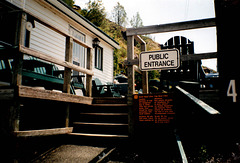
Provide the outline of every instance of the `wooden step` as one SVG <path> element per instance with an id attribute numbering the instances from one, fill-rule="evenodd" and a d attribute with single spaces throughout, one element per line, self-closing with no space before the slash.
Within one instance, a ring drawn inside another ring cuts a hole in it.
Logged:
<path id="1" fill-rule="evenodd" d="M 98 137 L 113 138 L 128 138 L 128 135 L 119 135 L 105 134 L 96 134 L 82 133 L 70 133 L 69 135 L 81 136 L 94 137 Z"/>
<path id="2" fill-rule="evenodd" d="M 79 113 L 82 115 L 94 115 L 99 116 L 97 115 L 102 116 L 126 116 L 129 114 L 127 113 Z"/>
<path id="3" fill-rule="evenodd" d="M 92 105 L 88 105 L 78 109 L 74 110 L 75 111 L 72 115 L 72 124 L 74 128 L 72 136 L 73 135 L 83 136 L 88 137 L 127 137 L 128 131 L 128 106 L 126 103 L 126 99 L 122 98 L 95 98 L 94 96 L 94 100 Z"/>
<path id="4" fill-rule="evenodd" d="M 96 106 L 101 107 L 126 107 L 129 105 L 125 104 L 92 104 L 92 106 L 95 106 L 98 107 Z"/>
<path id="5" fill-rule="evenodd" d="M 127 102 L 126 98 L 111 97 L 93 97 L 93 104 L 126 104 Z"/>
<path id="6" fill-rule="evenodd" d="M 82 113 L 128 113 L 128 108 L 126 107 L 120 107 L 110 106 L 112 107 L 106 106 L 90 106 L 92 107 L 84 108 L 80 108 L 82 109 L 75 112 L 78 113 L 76 112 Z M 77 116 L 80 114 L 75 115 Z"/>
<path id="7" fill-rule="evenodd" d="M 79 122 L 73 122 L 73 128 L 74 126 L 73 133 L 84 133 L 101 134 L 107 134 L 120 135 L 124 135 L 128 133 L 128 124 L 123 122 L 114 122 L 104 121 L 100 122 L 88 121 L 83 121 Z"/>
<path id="8" fill-rule="evenodd" d="M 76 114 L 74 120 L 72 117 L 72 122 L 85 122 L 102 123 L 128 123 L 128 114 L 126 113 L 118 113 L 120 112 L 115 113 L 111 111 L 110 113 L 104 112 L 101 111 L 103 110 L 99 110 L 99 112 L 94 111 L 94 112 L 89 111 L 89 112 L 86 113 L 84 112 Z"/>
<path id="9" fill-rule="evenodd" d="M 98 123 L 84 122 L 73 122 L 73 124 L 84 125 L 101 125 L 105 126 L 103 125 L 108 126 L 126 126 L 129 124 L 119 123 Z"/>

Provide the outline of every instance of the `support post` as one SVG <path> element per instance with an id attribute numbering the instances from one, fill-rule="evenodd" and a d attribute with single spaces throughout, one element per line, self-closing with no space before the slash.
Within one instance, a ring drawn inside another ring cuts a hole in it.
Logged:
<path id="1" fill-rule="evenodd" d="M 217 24 L 217 56 L 219 75 L 219 88 L 220 98 L 218 106 L 221 106 L 219 110 L 224 116 L 223 122 L 220 129 L 219 127 L 218 131 L 226 131 L 218 134 L 221 135 L 218 140 L 219 141 L 224 138 L 229 144 L 239 139 L 240 135 L 236 128 L 238 128 L 239 123 L 240 105 L 240 81 L 239 60 L 235 58 L 237 58 L 239 54 L 239 49 L 233 47 L 238 47 L 240 42 L 233 39 L 240 38 L 240 24 L 235 20 L 239 20 L 240 16 L 240 0 L 215 0 L 216 26 Z M 227 131 L 231 131 L 231 134 L 228 134 Z"/>
<path id="2" fill-rule="evenodd" d="M 66 46 L 65 57 L 65 61 L 72 63 L 72 55 L 73 43 L 73 39 L 69 37 L 66 37 Z M 70 93 L 70 89 L 71 75 L 71 70 L 70 68 L 66 68 L 65 66 L 64 75 L 64 79 L 63 92 L 68 93 Z"/>
<path id="3" fill-rule="evenodd" d="M 92 97 L 92 75 L 88 75 L 87 73 L 86 78 L 86 94 L 88 97 Z M 92 50 L 91 48 L 87 48 L 87 69 L 92 70 L 93 66 L 92 59 L 93 61 Z"/>
<path id="4" fill-rule="evenodd" d="M 19 52 L 14 58 L 13 65 L 12 83 L 11 83 L 15 90 L 14 96 L 14 100 L 10 107 L 9 114 L 9 126 L 10 132 L 17 131 L 19 131 L 20 115 L 20 100 L 18 96 L 18 86 L 22 84 L 22 76 L 23 58 L 23 54 Z M 15 38 L 15 45 L 25 45 L 26 34 L 26 30 L 27 14 L 23 12 L 21 14 L 20 12 L 17 21 L 16 31 Z"/>
<path id="5" fill-rule="evenodd" d="M 19 13 L 17 25 L 16 29 L 15 40 L 15 45 L 17 46 L 21 45 L 25 45 L 26 35 L 26 30 L 27 14 L 23 12 L 21 13 Z M 22 70 L 23 58 L 23 54 L 19 52 L 14 58 L 13 67 L 12 84 L 13 86 L 17 86 L 22 84 Z"/>
<path id="6" fill-rule="evenodd" d="M 133 65 L 128 65 L 127 69 L 128 75 L 128 95 L 132 96 L 133 95 L 135 91 L 134 84 L 135 77 L 134 76 L 134 70 Z M 134 59 L 134 36 L 128 36 L 127 39 L 127 60 L 131 60 Z"/>
<path id="7" fill-rule="evenodd" d="M 73 43 L 73 39 L 70 37 L 66 37 L 66 44 L 65 57 L 65 61 L 72 63 L 72 59 Z M 71 71 L 73 71 L 69 68 L 65 67 L 64 74 L 64 79 L 63 92 L 70 94 L 70 90 L 71 76 Z M 66 106 L 65 124 L 65 127 L 68 127 L 69 125 L 69 116 L 70 108 L 70 104 L 67 103 Z"/>
<path id="8" fill-rule="evenodd" d="M 133 101 L 133 95 L 135 91 L 134 84 L 135 79 L 134 76 L 134 70 L 133 66 L 135 65 L 128 65 L 127 69 L 128 77 L 128 94 L 127 98 L 128 110 L 128 128 L 129 136 L 133 138 L 134 136 L 134 124 L 133 107 L 132 109 Z M 127 39 L 127 59 L 128 61 L 133 59 L 134 57 L 134 36 L 128 36 Z"/>
<path id="9" fill-rule="evenodd" d="M 148 71 L 143 71 L 142 74 L 142 81 L 143 93 L 146 94 L 149 92 L 148 87 Z M 143 51 L 141 52 L 146 51 L 146 43 L 144 42 L 145 43 L 141 43 L 141 51 Z"/>

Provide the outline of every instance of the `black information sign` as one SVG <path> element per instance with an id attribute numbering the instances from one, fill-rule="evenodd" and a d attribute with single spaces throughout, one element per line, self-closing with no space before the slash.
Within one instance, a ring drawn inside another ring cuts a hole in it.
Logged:
<path id="1" fill-rule="evenodd" d="M 175 111 L 173 102 L 173 95 L 164 93 L 162 94 L 149 94 L 133 95 L 135 111 L 135 120 L 138 125 L 145 124 L 151 125 L 150 124 L 156 125 L 167 124 L 172 124 L 175 119 Z"/>

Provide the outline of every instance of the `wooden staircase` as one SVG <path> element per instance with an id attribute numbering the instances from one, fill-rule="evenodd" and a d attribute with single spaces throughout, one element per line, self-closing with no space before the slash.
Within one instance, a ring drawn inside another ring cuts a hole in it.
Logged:
<path id="1" fill-rule="evenodd" d="M 70 135 L 80 136 L 87 137 L 94 137 L 117 138 L 128 138 L 128 110 L 126 102 L 126 99 L 120 98 L 103 97 L 101 98 L 94 98 L 93 103 L 92 105 L 88 105 L 80 108 L 75 108 L 74 111 L 71 116 L 73 121 L 72 120 L 73 131 Z"/>

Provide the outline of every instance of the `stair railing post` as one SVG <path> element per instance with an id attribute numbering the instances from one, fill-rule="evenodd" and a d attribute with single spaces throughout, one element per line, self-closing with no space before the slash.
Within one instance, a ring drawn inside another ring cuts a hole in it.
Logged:
<path id="1" fill-rule="evenodd" d="M 65 61 L 72 63 L 73 49 L 73 38 L 69 37 L 66 37 L 66 44 L 65 57 Z M 69 68 L 65 67 L 64 72 L 64 77 L 63 92 L 70 94 L 71 75 L 72 70 Z M 66 107 L 65 122 L 65 127 L 69 127 L 69 116 L 70 108 L 70 104 L 66 103 Z"/>
<path id="2" fill-rule="evenodd" d="M 20 117 L 20 104 L 19 91 L 18 86 L 22 84 L 22 76 L 23 58 L 23 54 L 19 52 L 18 53 L 18 54 L 14 56 L 13 67 L 12 81 L 11 84 L 14 88 L 14 100 L 12 104 L 10 105 L 9 114 L 9 132 L 19 131 Z M 25 12 L 21 12 L 18 14 L 17 21 L 15 37 L 15 43 L 14 41 L 15 46 L 25 45 L 26 35 L 26 29 L 27 15 Z"/>
<path id="3" fill-rule="evenodd" d="M 86 78 L 86 94 L 88 97 L 92 97 L 92 75 L 88 75 L 87 73 Z M 92 50 L 91 48 L 87 48 L 87 69 L 92 70 L 93 68 L 93 57 Z"/>
<path id="4" fill-rule="evenodd" d="M 145 94 L 149 93 L 148 84 L 148 71 L 143 71 L 142 74 L 142 83 L 143 93 Z M 142 52 L 146 51 L 146 44 L 147 43 L 143 42 L 141 44 L 141 50 Z"/>
<path id="5" fill-rule="evenodd" d="M 134 65 L 128 65 L 127 69 L 128 77 L 128 89 L 127 102 L 129 110 L 128 117 L 128 128 L 129 136 L 132 137 L 133 137 L 134 131 L 134 127 L 133 112 L 132 108 L 133 102 L 133 95 L 135 92 L 134 82 L 135 83 Z M 134 36 L 128 36 L 127 39 L 127 61 L 134 59 Z"/>

